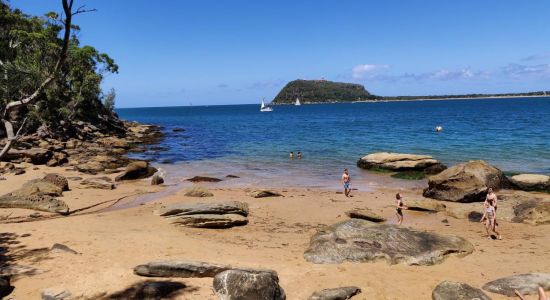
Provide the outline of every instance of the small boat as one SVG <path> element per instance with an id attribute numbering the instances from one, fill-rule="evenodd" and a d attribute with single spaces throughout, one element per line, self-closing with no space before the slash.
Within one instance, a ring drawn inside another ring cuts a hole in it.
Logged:
<path id="1" fill-rule="evenodd" d="M 269 106 L 268 106 L 265 104 L 263 98 L 261 104 L 260 112 L 272 112 L 273 110 L 273 108 Z"/>
<path id="2" fill-rule="evenodd" d="M 299 98 L 296 98 L 296 101 L 294 105 L 296 106 L 300 106 L 301 104 Z"/>

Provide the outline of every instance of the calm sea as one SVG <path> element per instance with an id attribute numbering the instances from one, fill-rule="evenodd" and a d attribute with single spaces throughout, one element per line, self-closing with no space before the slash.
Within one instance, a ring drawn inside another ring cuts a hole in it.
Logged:
<path id="1" fill-rule="evenodd" d="M 523 98 L 471 100 L 426 101 L 307 105 L 297 106 L 275 106 L 273 112 L 261 113 L 257 105 L 198 106 L 118 109 L 119 115 L 125 119 L 164 126 L 166 137 L 159 149 L 136 155 L 146 157 L 165 169 L 173 179 L 195 175 L 223 176 L 230 174 L 241 176 L 240 184 L 272 186 L 337 186 L 337 181 L 343 168 L 349 168 L 355 176 L 365 180 L 369 175 L 355 167 L 357 159 L 371 152 L 384 151 L 429 154 L 449 165 L 474 159 L 483 159 L 505 171 L 516 172 L 550 173 L 550 98 Z M 289 151 L 303 152 L 303 160 L 288 161 Z M 439 133 L 434 132 L 435 126 L 443 126 L 443 131 Z M 180 132 L 173 132 L 174 128 L 185 128 Z"/>

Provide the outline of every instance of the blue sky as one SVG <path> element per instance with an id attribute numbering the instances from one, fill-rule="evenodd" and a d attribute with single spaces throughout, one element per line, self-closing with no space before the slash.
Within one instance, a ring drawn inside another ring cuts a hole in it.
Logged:
<path id="1" fill-rule="evenodd" d="M 550 0 L 463 0 L 457 1 L 423 0 L 416 1 L 402 0 L 371 1 L 363 0 L 245 1 L 181 0 L 149 1 L 75 0 L 77 5 L 85 4 L 98 11 L 77 16 L 74 22 L 81 26 L 80 39 L 113 57 L 120 67 L 119 74 L 109 75 L 104 82 L 104 88 L 115 88 L 117 92 L 117 107 L 165 106 L 257 103 L 263 98 L 272 99 L 287 81 L 298 79 L 320 79 L 361 83 L 371 92 L 378 95 L 416 95 L 521 92 L 550 89 Z M 61 0 L 10 0 L 11 5 L 31 14 L 40 15 L 48 11 L 61 11 Z"/>

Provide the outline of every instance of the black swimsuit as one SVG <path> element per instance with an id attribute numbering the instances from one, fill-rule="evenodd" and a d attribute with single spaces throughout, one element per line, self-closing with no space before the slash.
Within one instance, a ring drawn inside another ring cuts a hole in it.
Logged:
<path id="1" fill-rule="evenodd" d="M 396 208 L 397 215 L 398 214 L 402 216 L 403 215 L 402 210 L 403 203 L 401 202 L 400 201 L 399 207 Z"/>

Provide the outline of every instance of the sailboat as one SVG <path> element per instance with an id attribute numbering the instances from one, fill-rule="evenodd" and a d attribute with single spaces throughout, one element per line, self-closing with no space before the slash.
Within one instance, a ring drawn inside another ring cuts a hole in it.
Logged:
<path id="1" fill-rule="evenodd" d="M 263 98 L 261 104 L 260 112 L 272 112 L 273 110 L 274 109 L 270 107 L 265 104 Z"/>
<path id="2" fill-rule="evenodd" d="M 296 98 L 296 101 L 294 105 L 296 106 L 300 106 L 301 104 L 299 98 Z"/>

